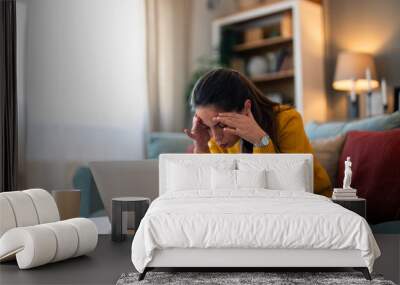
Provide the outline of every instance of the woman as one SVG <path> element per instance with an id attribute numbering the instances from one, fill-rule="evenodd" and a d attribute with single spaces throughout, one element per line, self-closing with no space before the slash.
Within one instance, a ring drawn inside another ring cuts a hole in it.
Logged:
<path id="1" fill-rule="evenodd" d="M 304 130 L 301 115 L 291 107 L 272 102 L 244 76 L 236 71 L 228 69 L 216 69 L 205 74 L 196 84 L 192 92 L 192 104 L 196 111 L 193 120 L 192 130 L 184 129 L 185 133 L 194 141 L 194 153 L 314 153 Z M 314 156 L 314 192 L 323 195 L 330 197 L 332 192 L 331 182 L 325 170 Z"/>

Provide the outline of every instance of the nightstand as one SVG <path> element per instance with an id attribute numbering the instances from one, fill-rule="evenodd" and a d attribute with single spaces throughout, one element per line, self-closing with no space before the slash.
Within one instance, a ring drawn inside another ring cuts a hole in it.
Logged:
<path id="1" fill-rule="evenodd" d="M 333 202 L 342 206 L 343 207 L 356 213 L 362 217 L 366 219 L 366 199 L 362 198 L 354 198 L 350 199 L 332 199 Z"/>
<path id="2" fill-rule="evenodd" d="M 123 233 L 124 229 L 122 223 L 123 218 L 122 217 L 124 212 L 134 211 L 135 215 L 135 231 L 138 229 L 139 225 L 147 210 L 150 204 L 150 199 L 143 197 L 121 197 L 117 198 L 112 198 L 112 237 L 111 235 L 113 241 L 123 241 L 127 237 Z"/>

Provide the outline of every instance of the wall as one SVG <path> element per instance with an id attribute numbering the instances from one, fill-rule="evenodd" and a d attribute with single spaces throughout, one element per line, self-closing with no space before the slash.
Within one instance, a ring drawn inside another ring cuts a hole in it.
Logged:
<path id="1" fill-rule="evenodd" d="M 331 87 L 335 69 L 336 59 L 339 52 L 343 50 L 347 50 L 363 52 L 367 52 L 375 55 L 375 60 L 378 76 L 386 78 L 387 83 L 389 87 L 400 86 L 400 75 L 399 71 L 400 61 L 400 22 L 399 17 L 400 5 L 400 1 L 396 0 L 385 0 L 381 1 L 375 0 L 323 0 L 325 11 L 326 41 L 326 53 L 327 57 L 326 64 L 326 81 L 327 91 L 330 95 L 330 103 L 332 111 L 330 115 L 331 119 L 346 119 L 347 110 L 346 99 L 346 95 L 338 95 Z M 390 90 L 390 94 L 394 94 L 391 88 Z M 388 100 L 393 100 L 392 95 Z"/>
<path id="2" fill-rule="evenodd" d="M 47 189 L 70 188 L 72 176 L 77 166 L 96 160 L 130 160 L 143 158 L 144 152 L 143 136 L 145 125 L 146 95 L 145 61 L 144 2 L 136 0 L 17 0 L 18 7 L 25 7 L 17 10 L 18 23 L 26 21 L 26 34 L 17 38 L 25 51 L 19 65 L 24 67 L 22 86 L 18 90 L 24 104 L 25 114 L 25 137 L 21 144 L 25 144 L 25 187 L 42 187 Z"/>
<path id="3" fill-rule="evenodd" d="M 214 1 L 217 5 L 212 9 L 208 9 L 207 0 L 192 0 L 192 18 L 190 48 L 190 53 L 189 70 L 192 71 L 198 66 L 198 60 L 203 57 L 209 58 L 213 54 L 211 42 L 212 21 L 217 18 L 235 12 L 237 8 L 237 1 L 231 0 L 224 0 Z"/>

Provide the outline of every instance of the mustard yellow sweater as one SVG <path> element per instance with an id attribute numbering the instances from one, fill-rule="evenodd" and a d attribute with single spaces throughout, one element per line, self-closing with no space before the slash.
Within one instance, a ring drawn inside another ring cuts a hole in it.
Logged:
<path id="1" fill-rule="evenodd" d="M 305 133 L 301 116 L 295 109 L 285 106 L 281 106 L 278 111 L 277 118 L 278 139 L 280 152 L 285 153 L 310 153 L 314 154 L 312 147 Z M 319 162 L 314 155 L 314 193 L 324 195 L 331 198 L 332 190 L 331 182 L 326 171 Z M 209 145 L 210 153 L 240 153 L 240 139 L 234 146 L 227 148 L 222 148 L 217 145 L 214 139 L 211 139 L 208 144 Z M 264 147 L 253 147 L 253 153 L 276 153 L 274 143 L 270 140 L 268 145 Z"/>

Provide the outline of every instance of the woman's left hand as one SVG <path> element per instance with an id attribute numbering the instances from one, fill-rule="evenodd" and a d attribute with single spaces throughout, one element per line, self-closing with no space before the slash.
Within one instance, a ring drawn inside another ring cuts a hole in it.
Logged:
<path id="1" fill-rule="evenodd" d="M 254 118 L 252 113 L 250 110 L 243 114 L 229 112 L 225 113 L 219 113 L 218 116 L 214 117 L 213 120 L 227 126 L 223 128 L 224 133 L 236 135 L 249 142 L 256 145 L 260 143 L 262 138 L 266 135 L 265 131 L 260 127 Z"/>

